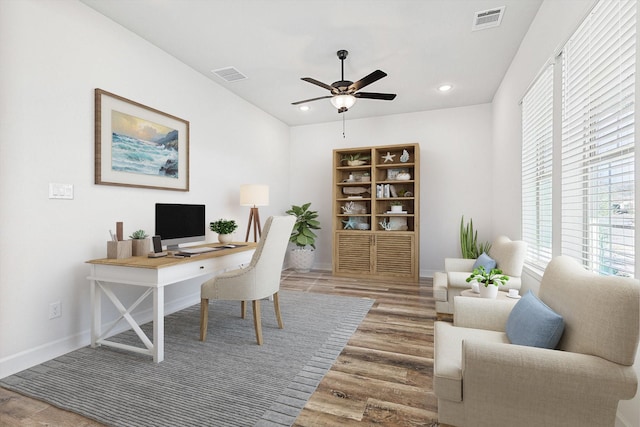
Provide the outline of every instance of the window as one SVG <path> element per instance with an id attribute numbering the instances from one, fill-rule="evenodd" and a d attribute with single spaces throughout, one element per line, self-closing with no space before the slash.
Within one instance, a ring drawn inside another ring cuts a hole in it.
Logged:
<path id="1" fill-rule="evenodd" d="M 589 269 L 605 275 L 633 276 L 635 259 L 634 212 L 634 110 L 635 84 L 635 41 L 636 1 L 600 1 L 564 48 L 563 52 L 562 89 L 562 253 L 578 259 Z"/>
<path id="2" fill-rule="evenodd" d="M 522 235 L 528 244 L 527 265 L 544 268 L 552 256 L 563 254 L 577 258 L 588 269 L 604 275 L 634 276 L 635 258 L 635 114 L 636 0 L 601 0 L 565 45 L 556 63 L 544 69 L 522 100 Z"/>
<path id="3" fill-rule="evenodd" d="M 523 240 L 527 243 L 527 260 L 537 267 L 543 269 L 552 257 L 552 164 L 553 134 L 553 65 L 548 65 L 524 97 L 521 105 L 523 126 L 522 131 L 522 231 Z"/>

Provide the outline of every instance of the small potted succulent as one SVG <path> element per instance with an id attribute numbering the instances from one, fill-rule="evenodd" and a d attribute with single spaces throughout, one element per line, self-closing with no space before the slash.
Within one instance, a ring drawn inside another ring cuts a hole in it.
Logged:
<path id="1" fill-rule="evenodd" d="M 341 158 L 341 162 L 346 162 L 348 166 L 360 166 L 366 164 L 367 162 L 370 158 L 370 156 L 362 153 L 355 153 L 353 154 L 349 154 L 345 155 Z"/>
<path id="2" fill-rule="evenodd" d="M 390 203 L 391 209 L 391 213 L 402 213 L 403 209 L 403 206 L 401 201 L 391 201 Z"/>
<path id="3" fill-rule="evenodd" d="M 221 243 L 230 243 L 233 239 L 232 234 L 238 227 L 237 223 L 233 220 L 220 219 L 210 223 L 210 229 L 218 234 L 218 241 Z"/>
<path id="4" fill-rule="evenodd" d="M 149 253 L 150 249 L 150 241 L 148 238 L 148 236 L 144 230 L 140 229 L 132 233 L 129 237 L 132 241 L 132 256 L 145 256 Z"/>
<path id="5" fill-rule="evenodd" d="M 466 279 L 466 283 L 477 282 L 479 286 L 480 296 L 484 298 L 490 298 L 495 299 L 498 291 L 498 287 L 505 284 L 509 279 L 509 277 L 503 274 L 502 270 L 495 268 L 488 272 L 486 270 L 484 266 L 479 266 L 473 270 L 472 274 Z"/>

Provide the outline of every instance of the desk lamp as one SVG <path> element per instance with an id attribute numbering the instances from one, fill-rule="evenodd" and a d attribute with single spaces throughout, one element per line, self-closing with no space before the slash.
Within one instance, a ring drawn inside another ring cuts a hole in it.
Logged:
<path id="1" fill-rule="evenodd" d="M 269 188 L 267 185 L 253 184 L 245 184 L 240 186 L 240 206 L 251 206 L 245 241 L 248 242 L 251 227 L 253 224 L 254 232 L 254 240 L 256 243 L 261 235 L 261 226 L 259 216 L 258 206 L 268 206 L 269 202 Z"/>

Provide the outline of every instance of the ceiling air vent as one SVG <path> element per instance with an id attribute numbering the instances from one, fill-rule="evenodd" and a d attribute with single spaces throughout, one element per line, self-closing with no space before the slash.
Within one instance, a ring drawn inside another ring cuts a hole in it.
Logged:
<path id="1" fill-rule="evenodd" d="M 472 28 L 473 32 L 474 31 L 500 26 L 501 21 L 504 14 L 505 6 L 477 12 L 476 11 L 474 18 Z"/>
<path id="2" fill-rule="evenodd" d="M 227 67 L 219 69 L 212 70 L 213 73 L 222 79 L 228 82 L 236 82 L 242 80 L 247 79 L 247 77 L 239 71 L 233 67 Z"/>

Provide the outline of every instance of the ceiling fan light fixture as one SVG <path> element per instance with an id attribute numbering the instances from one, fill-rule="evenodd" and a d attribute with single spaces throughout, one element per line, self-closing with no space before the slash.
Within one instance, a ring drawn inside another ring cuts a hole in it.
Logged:
<path id="1" fill-rule="evenodd" d="M 346 111 L 354 105 L 356 101 L 356 97 L 352 95 L 346 94 L 341 95 L 336 95 L 330 98 L 330 101 L 334 107 L 340 111 Z"/>

